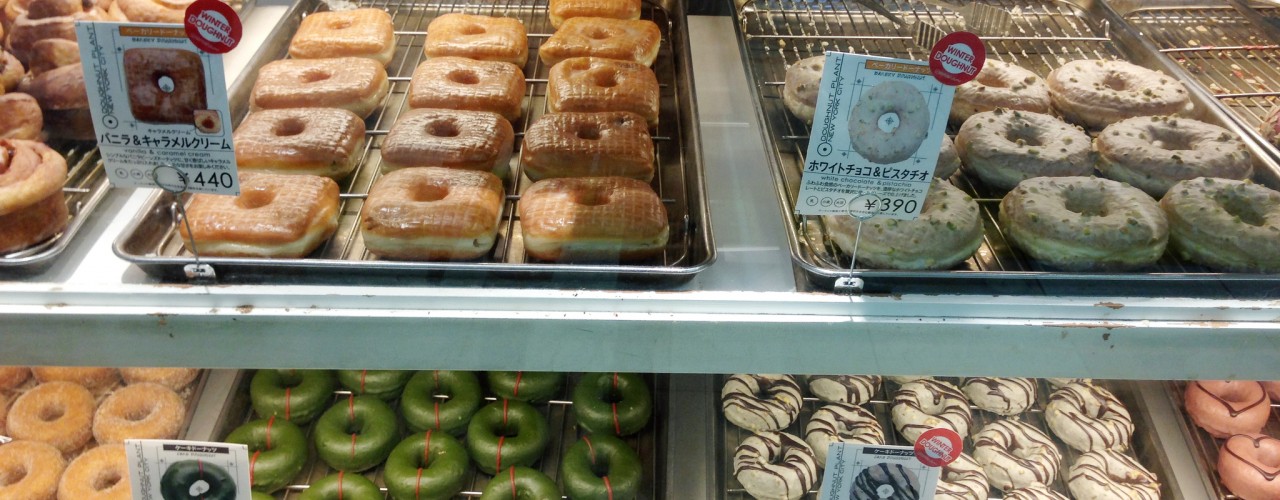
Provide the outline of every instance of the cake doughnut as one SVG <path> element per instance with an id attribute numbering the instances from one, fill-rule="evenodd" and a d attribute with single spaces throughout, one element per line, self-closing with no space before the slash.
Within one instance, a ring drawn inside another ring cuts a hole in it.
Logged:
<path id="1" fill-rule="evenodd" d="M 309 423 L 321 414 L 333 399 L 333 393 L 337 384 L 332 372 L 325 370 L 283 370 L 261 369 L 254 374 L 250 383 L 250 401 L 255 413 L 261 418 L 278 417 L 299 424 Z"/>
<path id="2" fill-rule="evenodd" d="M 984 467 L 989 483 L 998 489 L 1005 490 L 1039 484 L 1049 484 L 1057 475 L 1062 457 L 1061 452 L 1049 437 L 1031 425 L 1017 420 L 1001 419 L 987 425 L 973 436 L 973 458 Z"/>
<path id="3" fill-rule="evenodd" d="M 597 435 L 629 436 L 637 433 L 647 426 L 653 411 L 652 397 L 646 381 L 639 375 L 631 373 L 590 373 L 584 374 L 574 388 L 572 398 L 572 409 L 575 420 L 582 430 Z"/>
<path id="4" fill-rule="evenodd" d="M 19 440 L 0 446 L 0 478 L 5 478 L 0 483 L 0 497 L 29 500 L 55 500 L 59 480 L 66 466 L 61 451 L 43 442 Z"/>
<path id="5" fill-rule="evenodd" d="M 480 61 L 459 57 L 444 56 L 424 60 L 415 70 L 411 79 L 408 94 L 408 103 L 411 108 L 437 108 L 495 112 L 512 123 L 522 116 L 526 80 L 521 68 L 511 63 L 496 61 Z"/>
<path id="6" fill-rule="evenodd" d="M 23 93 L 10 93 L 0 95 L 0 139 L 39 140 L 43 126 L 43 116 L 38 103 L 34 97 Z"/>
<path id="7" fill-rule="evenodd" d="M 1086 177 L 1039 177 L 1023 181 L 1004 197 L 1000 205 L 999 219 L 1013 243 L 1036 259 L 1054 267 L 1067 270 L 1114 270 L 1140 268 L 1154 263 L 1163 255 L 1168 239 L 1168 223 L 1158 204 L 1141 190 L 1115 181 Z"/>
<path id="8" fill-rule="evenodd" d="M 945 179 L 950 178 L 961 166 L 961 162 L 953 139 L 948 135 L 944 134 L 934 172 L 934 177 Z"/>
<path id="9" fill-rule="evenodd" d="M 1187 90 L 1179 81 L 1161 72 L 1144 68 L 1124 61 L 1106 60 L 1076 60 L 1065 64 L 1049 73 L 1047 84 L 1053 107 L 1061 113 L 1067 121 L 1093 129 L 1101 129 L 1113 123 L 1136 116 L 1171 115 L 1189 112 L 1192 108 Z"/>
<path id="10" fill-rule="evenodd" d="M 530 466 L 539 460 L 549 443 L 549 426 L 544 416 L 530 404 L 522 401 L 503 399 L 485 405 L 472 418 L 467 430 L 466 443 L 470 456 L 479 470 L 489 474 L 513 466 Z"/>
<path id="11" fill-rule="evenodd" d="M 891 164 L 901 162 L 913 156 L 929 133 L 930 123 L 930 113 L 926 99 L 914 85 L 899 81 L 885 81 L 863 92 L 850 112 L 848 129 L 851 147 L 866 160 L 879 164 Z"/>
<path id="12" fill-rule="evenodd" d="M 1164 195 L 1176 182 L 1202 177 L 1213 177 L 1242 180 L 1249 178 L 1252 172 L 1252 157 L 1243 141 L 1224 128 L 1191 119 L 1168 117 L 1135 117 L 1111 124 L 1099 134 L 1093 143 L 1099 159 L 1098 168 L 1104 177 L 1130 184 L 1157 198 Z"/>
<path id="13" fill-rule="evenodd" d="M 524 173 L 533 181 L 557 177 L 597 177 L 616 176 L 632 178 L 647 182 L 655 176 L 654 148 L 646 120 L 635 113 L 621 111 L 616 112 L 581 113 L 569 112 L 544 114 L 532 123 L 525 132 L 521 152 L 521 161 Z"/>
<path id="14" fill-rule="evenodd" d="M 331 237 L 337 227 L 339 196 L 337 184 L 329 178 L 304 175 L 282 175 L 262 173 L 242 172 L 239 177 L 241 192 L 239 196 L 197 194 L 192 197 L 187 209 L 187 223 L 178 226 L 184 243 L 189 245 L 193 235 L 200 254 L 208 256 L 231 256 L 301 258 L 309 254 Z"/>
<path id="15" fill-rule="evenodd" d="M 550 112 L 588 112 L 629 111 L 643 116 L 651 128 L 656 127 L 659 121 L 660 101 L 660 89 L 654 72 L 640 63 L 592 57 L 577 57 L 567 59 L 552 67 L 548 78 L 547 105 Z"/>
<path id="16" fill-rule="evenodd" d="M 988 500 L 989 487 L 984 469 L 969 455 L 961 453 L 950 463 L 944 466 L 939 478 L 934 499 L 967 500 Z M 1009 498 L 1007 491 L 1005 498 Z"/>
<path id="17" fill-rule="evenodd" d="M 738 446 L 733 456 L 734 476 L 753 497 L 764 499 L 796 500 L 806 494 L 818 481 L 818 467 L 813 450 L 802 440 L 790 434 L 773 431 L 763 431 L 748 437 Z"/>
<path id="18" fill-rule="evenodd" d="M 404 387 L 413 375 L 414 371 L 402 370 L 337 370 L 335 373 L 338 383 L 356 395 L 372 395 L 384 401 L 390 401 L 401 395 Z"/>
<path id="19" fill-rule="evenodd" d="M 921 379 L 902 385 L 895 394 L 891 411 L 892 419 L 896 429 L 910 442 L 914 442 L 924 431 L 934 428 L 945 428 L 953 430 L 963 437 L 968 435 L 972 417 L 968 403 L 963 393 L 953 385 L 947 382 Z"/>
<path id="20" fill-rule="evenodd" d="M 150 48 L 133 48 L 124 51 L 123 68 L 131 113 L 139 121 L 153 123 L 180 124 L 194 124 L 196 111 L 208 108 L 203 63 L 199 55 L 191 51 L 180 49 Z"/>
<path id="21" fill-rule="evenodd" d="M 1129 412 L 1113 394 L 1104 388 L 1086 384 L 1070 384 L 1053 392 L 1043 415 L 1051 431 L 1068 446 L 1082 452 L 1104 450 L 1124 451 L 1128 449 L 1134 429 L 1133 422 Z"/>
<path id="22" fill-rule="evenodd" d="M 548 17 L 553 27 L 560 28 L 567 19 L 580 17 L 591 18 L 607 18 L 623 20 L 634 20 L 640 17 L 642 0 L 552 0 L 549 2 Z"/>
<path id="23" fill-rule="evenodd" d="M 250 458 L 249 471 L 251 484 L 254 490 L 269 493 L 288 485 L 308 461 L 308 446 L 303 431 L 291 422 L 273 417 L 251 421 L 237 428 L 225 437 L 224 442 L 247 445 Z"/>
<path id="24" fill-rule="evenodd" d="M 823 216 L 830 237 L 842 251 L 851 255 L 857 239 L 857 264 L 870 268 L 917 270 L 951 268 L 972 256 L 982 243 L 983 225 L 977 202 L 962 191 L 945 180 L 934 179 L 916 220 L 902 220 L 878 216 L 863 222 L 860 240 L 857 233 L 858 220 L 849 215 Z"/>
<path id="25" fill-rule="evenodd" d="M 885 438 L 882 428 L 874 415 L 860 406 L 843 403 L 831 403 L 820 408 L 814 412 L 805 426 L 805 440 L 810 446 L 820 467 L 825 467 L 827 455 L 830 444 L 838 442 L 873 444 L 884 444 Z"/>
<path id="26" fill-rule="evenodd" d="M 1280 456 L 1280 440 L 1263 434 L 1251 433 L 1233 435 L 1224 443 L 1218 455 L 1217 470 L 1221 483 L 1235 495 L 1244 500 L 1263 500 L 1280 498 L 1280 466 L 1276 462 L 1276 458 Z"/>
<path id="27" fill-rule="evenodd" d="M 518 208 L 526 254 L 536 259 L 550 261 L 636 261 L 659 256 L 665 251 L 670 232 L 666 209 L 658 196 L 648 184 L 634 179 L 618 177 L 548 179 L 536 182 L 523 192 Z"/>
<path id="28" fill-rule="evenodd" d="M 899 500 L 917 500 L 921 495 L 919 479 L 914 473 L 901 464 L 880 462 L 869 466 L 861 471 L 854 479 L 851 498 L 859 500 L 866 499 Z"/>
<path id="29" fill-rule="evenodd" d="M 363 118 L 367 117 L 375 111 L 389 92 L 389 84 L 385 67 L 372 59 L 353 57 L 319 59 L 290 59 L 273 61 L 261 67 L 251 93 L 250 110 L 316 107 L 326 107 L 346 109 Z"/>
<path id="30" fill-rule="evenodd" d="M 341 57 L 360 57 L 372 59 L 384 66 L 391 62 L 396 48 L 392 19 L 388 12 L 379 8 L 361 8 L 352 10 L 316 12 L 303 18 L 289 45 L 289 56 L 296 59 L 315 59 Z"/>
<path id="31" fill-rule="evenodd" d="M 427 58 L 454 56 L 485 61 L 496 61 L 507 62 L 523 68 L 528 58 L 527 32 L 522 22 L 513 18 L 476 15 L 457 13 L 448 13 L 433 19 L 428 26 L 426 39 L 424 43 L 424 53 Z"/>
<path id="32" fill-rule="evenodd" d="M 92 436 L 91 425 L 94 414 L 94 400 L 92 394 L 82 386 L 66 381 L 44 382 L 19 396 L 10 409 L 7 425 L 8 432 L 14 439 L 39 441 L 50 444 L 63 453 L 69 455 L 86 445 Z"/>
<path id="33" fill-rule="evenodd" d="M 574 499 L 593 500 L 605 499 L 628 500 L 635 499 L 642 483 L 642 464 L 639 454 L 624 441 L 614 436 L 593 434 L 580 438 L 566 451 L 561 463 L 560 474 L 567 496 Z"/>
<path id="34" fill-rule="evenodd" d="M 1160 201 L 1160 205 L 1168 219 L 1170 232 L 1170 248 L 1181 257 L 1222 271 L 1268 273 L 1280 272 L 1280 245 L 1275 244 L 1275 234 L 1280 231 L 1280 193 L 1261 185 L 1236 180 L 1209 178 L 1199 178 L 1177 183 Z"/>
<path id="35" fill-rule="evenodd" d="M 289 108 L 262 110 L 250 113 L 236 129 L 233 137 L 237 164 L 241 170 L 281 174 L 317 175 L 340 180 L 355 170 L 364 152 L 366 133 L 364 120 L 349 110 L 333 108 Z"/>
<path id="36" fill-rule="evenodd" d="M 382 400 L 371 395 L 350 395 L 344 400 L 340 400 L 316 420 L 314 431 L 314 440 L 317 456 L 334 469 L 353 472 L 363 471 L 382 463 L 398 443 L 397 419 L 394 411 Z"/>
<path id="37" fill-rule="evenodd" d="M 311 483 L 298 497 L 298 500 L 383 500 L 385 496 L 374 483 L 362 475 L 357 473 L 348 474 L 344 471 L 338 471 Z"/>
<path id="38" fill-rule="evenodd" d="M 1216 438 L 1226 438 L 1235 434 L 1257 434 L 1264 428 L 1270 414 L 1270 401 L 1261 384 L 1254 381 L 1227 381 L 1205 380 L 1189 382 L 1185 391 L 1184 398 L 1187 413 L 1195 424 Z"/>
<path id="39" fill-rule="evenodd" d="M 114 386 L 120 382 L 120 375 L 118 370 L 114 368 L 98 367 L 67 367 L 37 366 L 30 369 L 36 381 L 43 383 L 54 381 L 61 381 L 70 382 L 80 385 L 93 392 L 101 392 Z"/>
<path id="40" fill-rule="evenodd" d="M 129 500 L 133 499 L 126 453 L 123 443 L 117 443 L 98 446 L 83 453 L 77 457 L 67 466 L 58 483 L 58 500 Z"/>
<path id="41" fill-rule="evenodd" d="M 183 23 L 186 9 L 195 0 L 115 0 L 114 4 L 118 5 L 119 9 L 130 22 L 169 23 Z"/>
<path id="42" fill-rule="evenodd" d="M 491 500 L 554 499 L 560 496 L 560 490 L 555 481 L 537 469 L 520 466 L 513 466 L 495 475 L 494 479 L 487 483 L 478 500 Z"/>
<path id="43" fill-rule="evenodd" d="M 78 64 L 72 64 L 41 73 L 31 79 L 29 84 L 24 83 L 22 90 L 36 99 L 41 106 L 45 130 L 50 136 L 74 140 L 96 140 L 91 114 L 88 108 L 88 98 L 82 66 Z"/>
<path id="44" fill-rule="evenodd" d="M 1121 498 L 1137 500 L 1160 500 L 1160 484 L 1156 476 L 1145 468 L 1135 459 L 1115 450 L 1098 449 L 1082 453 L 1070 468 L 1067 483 L 1073 497 L 1078 500 L 1105 500 Z"/>
<path id="45" fill-rule="evenodd" d="M 545 402 L 559 395 L 565 380 L 564 374 L 559 372 L 501 371 L 488 371 L 487 375 L 489 391 L 501 399 L 510 399 L 534 403 Z"/>
<path id="46" fill-rule="evenodd" d="M 975 79 L 956 87 L 949 118 L 952 124 L 961 124 L 974 114 L 1001 109 L 1023 111 L 1041 114 L 1050 114 L 1050 100 L 1049 91 L 1043 80 L 1034 73 L 1017 65 L 997 60 L 988 59 Z"/>
<path id="47" fill-rule="evenodd" d="M 126 439 L 175 439 L 182 430 L 186 409 L 184 402 L 172 389 L 159 384 L 145 382 L 126 386 L 115 391 L 101 403 L 94 415 L 92 428 L 94 437 L 99 444 L 122 442 Z"/>
<path id="48" fill-rule="evenodd" d="M 821 79 L 825 65 L 825 54 L 803 59 L 791 65 L 787 69 L 784 81 L 783 96 L 783 104 L 792 114 L 809 124 L 813 122 L 816 112 L 816 106 L 820 88 Z"/>
<path id="49" fill-rule="evenodd" d="M 736 374 L 729 377 L 721 391 L 721 403 L 725 418 L 731 423 L 739 427 L 753 432 L 782 430 L 790 426 L 798 417 L 803 403 L 800 387 L 792 376 L 780 374 Z"/>
<path id="50" fill-rule="evenodd" d="M 199 375 L 199 370 L 192 368 L 119 368 L 120 373 L 126 384 L 131 384 L 147 382 L 159 384 L 175 391 L 180 391 L 192 384 Z"/>
<path id="51" fill-rule="evenodd" d="M 26 72 L 22 63 L 11 53 L 0 49 L 0 88 L 7 92 L 11 92 L 16 91 Z"/>
<path id="52" fill-rule="evenodd" d="M 538 56 L 549 67 L 567 59 L 577 57 L 591 57 L 636 62 L 646 67 L 652 66 L 658 55 L 661 39 L 661 31 L 653 21 L 636 19 L 616 19 L 596 17 L 574 17 L 564 21 L 551 36 L 538 47 Z"/>
<path id="53" fill-rule="evenodd" d="M 381 144 L 382 168 L 383 173 L 410 167 L 439 167 L 490 172 L 504 179 L 507 175 L 514 144 L 514 131 L 510 123 L 500 115 L 492 112 L 443 109 L 414 109 L 402 114 L 391 128 Z"/>
<path id="54" fill-rule="evenodd" d="M 821 400 L 827 402 L 846 403 L 854 405 L 859 405 L 867 403 L 879 392 L 882 381 L 881 376 L 871 375 L 813 375 L 808 377 L 807 384 L 809 392 Z"/>
<path id="55" fill-rule="evenodd" d="M 161 497 L 166 500 L 235 500 L 238 496 L 234 477 L 222 467 L 214 463 L 209 463 L 200 458 L 175 461 L 168 463 L 159 481 Z"/>
<path id="56" fill-rule="evenodd" d="M 451 498 L 463 490 L 473 471 L 467 451 L 457 439 L 447 433 L 429 430 L 408 436 L 394 448 L 384 464 L 383 475 L 386 486 L 393 499 L 418 499 L 422 492 L 428 492 L 432 498 Z"/>
<path id="57" fill-rule="evenodd" d="M 415 432 L 430 430 L 443 431 L 456 436 L 462 435 L 474 414 L 483 402 L 483 395 L 479 381 L 475 374 L 465 371 L 451 371 L 433 370 L 416 372 L 406 384 L 400 398 L 400 412 L 409 428 Z"/>
<path id="58" fill-rule="evenodd" d="M 1022 378 L 972 377 L 964 379 L 961 389 L 971 403 L 982 409 L 1003 416 L 1009 416 L 1023 413 L 1035 402 L 1036 392 L 1036 385 L 1034 379 Z"/>
<path id="59" fill-rule="evenodd" d="M 1094 160 L 1089 137 L 1082 129 L 1045 114 L 998 109 L 993 111 L 975 114 L 962 125 L 954 143 L 963 164 L 985 183 L 999 190 L 1010 190 L 1023 180 L 1038 177 L 1088 176 L 1093 172 Z"/>
<path id="60" fill-rule="evenodd" d="M 1043 485 L 1035 484 L 1030 486 L 1008 490 L 1005 491 L 1002 498 L 1005 500 L 1070 500 L 1066 496 Z"/>
<path id="61" fill-rule="evenodd" d="M 0 139 L 0 227 L 5 228 L 0 234 L 0 254 L 32 246 L 53 236 L 64 229 L 69 219 L 62 188 L 67 178 L 67 167 L 64 157 L 43 143 L 17 139 Z"/>
<path id="62" fill-rule="evenodd" d="M 7 391 L 15 389 L 25 383 L 30 377 L 31 373 L 29 368 L 24 366 L 0 366 L 0 391 Z"/>

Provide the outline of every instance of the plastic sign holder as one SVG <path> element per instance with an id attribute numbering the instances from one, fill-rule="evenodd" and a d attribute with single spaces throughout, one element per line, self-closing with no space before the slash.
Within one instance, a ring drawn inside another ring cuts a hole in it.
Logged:
<path id="1" fill-rule="evenodd" d="M 196 282 L 211 282 L 216 280 L 217 276 L 213 267 L 206 263 L 201 262 L 199 253 L 186 211 L 182 196 L 187 191 L 188 183 L 188 178 L 186 173 L 169 165 L 161 165 L 152 170 L 151 176 L 158 187 L 173 195 L 176 212 L 179 221 L 186 229 L 188 236 L 187 244 L 193 255 L 193 263 L 184 266 L 184 272 L 187 278 Z"/>

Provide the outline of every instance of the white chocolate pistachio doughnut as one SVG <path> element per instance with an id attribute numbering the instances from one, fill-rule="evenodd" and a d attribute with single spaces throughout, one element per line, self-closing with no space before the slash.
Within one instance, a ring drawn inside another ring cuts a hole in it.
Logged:
<path id="1" fill-rule="evenodd" d="M 862 223 L 861 237 L 858 241 L 856 260 L 860 266 L 872 268 L 913 270 L 950 268 L 971 257 L 981 244 L 983 225 L 977 202 L 947 181 L 935 178 L 925 199 L 918 218 L 914 220 L 900 220 L 881 216 L 872 218 Z M 852 252 L 857 234 L 858 220 L 849 215 L 823 216 L 830 238 L 846 253 Z"/>
<path id="2" fill-rule="evenodd" d="M 1130 118 L 1110 125 L 1095 138 L 1093 143 L 1099 157 L 1098 168 L 1104 177 L 1130 184 L 1157 198 L 1164 195 L 1176 182 L 1202 177 L 1215 177 L 1245 180 L 1252 174 L 1252 157 L 1243 141 L 1230 131 L 1218 126 L 1186 118 L 1154 116 Z"/>
<path id="3" fill-rule="evenodd" d="M 737 426 L 754 432 L 785 429 L 791 425 L 799 415 L 802 404 L 802 397 L 800 387 L 792 376 L 781 374 L 735 374 L 727 380 L 721 392 L 722 409 L 727 420 Z"/>
<path id="4" fill-rule="evenodd" d="M 766 430 L 746 438 L 737 448 L 734 455 L 734 475 L 751 496 L 760 499 L 792 500 L 801 498 L 818 480 L 818 466 L 812 449 L 802 440 L 790 434 Z"/>
<path id="5" fill-rule="evenodd" d="M 801 60 L 789 66 L 785 75 L 783 94 L 783 102 L 786 108 L 799 118 L 808 123 L 812 123 L 815 115 L 815 109 L 820 87 L 820 82 L 825 63 L 825 55 L 818 55 Z"/>
<path id="6" fill-rule="evenodd" d="M 1042 79 L 1032 72 L 1019 66 L 992 59 L 988 59 L 975 79 L 960 85 L 956 88 L 949 120 L 954 124 L 960 124 L 975 114 L 1000 108 L 1046 114 L 1050 112 L 1050 100 L 1048 88 Z"/>
<path id="7" fill-rule="evenodd" d="M 1244 181 L 1210 178 L 1199 178 L 1178 183 L 1161 199 L 1160 204 L 1169 221 L 1171 249 L 1182 257 L 1222 271 L 1274 273 L 1280 271 L 1280 245 L 1276 242 L 1280 233 L 1280 193 L 1263 186 Z"/>
<path id="8" fill-rule="evenodd" d="M 1081 454 L 1070 468 L 1068 482 L 1068 487 L 1076 500 L 1103 500 L 1118 499 L 1141 500 L 1160 500 L 1160 484 L 1156 475 L 1149 471 L 1133 458 L 1113 450 L 1095 450 Z"/>
<path id="9" fill-rule="evenodd" d="M 1045 418 L 1051 431 L 1069 447 L 1083 452 L 1103 449 L 1121 451 L 1128 450 L 1134 427 L 1130 413 L 1112 393 L 1101 387 L 1082 384 L 1069 384 L 1052 393 L 1045 411 Z"/>
<path id="10" fill-rule="evenodd" d="M 902 385 L 895 394 L 891 414 L 895 427 L 909 442 L 913 442 L 926 430 L 939 427 L 953 430 L 961 436 L 967 436 L 972 418 L 968 402 L 961 391 L 951 384 L 943 381 L 921 379 Z"/>
<path id="11" fill-rule="evenodd" d="M 848 129 L 851 147 L 860 155 L 873 163 L 882 164 L 892 164 L 906 160 L 916 153 L 929 131 L 930 125 L 930 112 L 924 96 L 914 85 L 900 81 L 891 80 L 879 83 L 863 93 L 850 112 Z"/>
<path id="12" fill-rule="evenodd" d="M 825 467 L 828 448 L 831 443 L 838 442 L 873 444 L 884 444 L 885 438 L 882 428 L 874 415 L 860 406 L 842 403 L 833 403 L 822 407 L 815 411 L 805 427 L 805 441 L 812 449 L 820 466 Z"/>
<path id="13" fill-rule="evenodd" d="M 901 385 L 919 380 L 934 380 L 934 377 L 921 375 L 908 375 L 906 376 L 887 376 L 885 378 L 897 384 Z"/>
<path id="14" fill-rule="evenodd" d="M 972 404 L 984 410 L 1003 416 L 1008 416 L 1022 413 L 1035 402 L 1036 386 L 1034 379 L 1021 378 L 971 377 L 963 380 L 962 390 Z"/>
<path id="15" fill-rule="evenodd" d="M 856 405 L 861 405 L 871 400 L 879 390 L 883 379 L 879 376 L 873 375 L 815 375 L 808 377 L 808 387 L 810 392 L 819 399 L 827 402 L 846 403 Z"/>
<path id="16" fill-rule="evenodd" d="M 934 173 L 934 177 L 945 179 L 949 178 L 961 167 L 961 162 L 953 140 L 950 136 L 944 134 L 940 148 L 940 151 Z"/>
<path id="17" fill-rule="evenodd" d="M 1072 383 L 1092 384 L 1092 378 L 1045 378 L 1044 380 L 1051 386 L 1049 387 L 1056 389 Z"/>
<path id="18" fill-rule="evenodd" d="M 1071 500 L 1064 495 L 1043 485 L 1034 485 L 1023 488 L 1018 488 L 1005 491 L 1002 498 L 1005 500 Z"/>
<path id="19" fill-rule="evenodd" d="M 1002 419 L 989 424 L 973 436 L 975 460 L 982 464 L 990 484 L 998 489 L 1007 490 L 1038 484 L 1049 484 L 1057 475 L 1062 457 L 1060 451 L 1050 438 L 1036 428 L 1018 420 Z"/>
<path id="20" fill-rule="evenodd" d="M 1039 177 L 1087 176 L 1093 172 L 1094 163 L 1089 136 L 1081 129 L 1047 114 L 998 109 L 993 111 L 975 114 L 963 123 L 956 137 L 956 147 L 964 165 L 987 184 L 999 190 L 1009 190 L 1025 179 Z"/>
<path id="21" fill-rule="evenodd" d="M 1104 60 L 1076 60 L 1068 63 L 1052 71 L 1047 79 L 1052 104 L 1068 121 L 1093 129 L 1101 129 L 1112 123 L 1136 116 L 1169 115 L 1189 112 L 1192 108 L 1187 90 L 1179 81 L 1161 72 L 1148 69 L 1124 61 Z"/>
<path id="22" fill-rule="evenodd" d="M 970 455 L 960 454 L 954 461 L 944 466 L 938 481 L 934 499 L 957 500 L 988 500 L 989 487 L 985 472 L 982 467 Z"/>

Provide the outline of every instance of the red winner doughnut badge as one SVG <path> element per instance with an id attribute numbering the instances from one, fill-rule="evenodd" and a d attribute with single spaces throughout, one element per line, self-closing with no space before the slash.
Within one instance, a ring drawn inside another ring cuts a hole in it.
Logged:
<path id="1" fill-rule="evenodd" d="M 931 467 L 942 467 L 957 459 L 963 448 L 962 439 L 958 433 L 950 429 L 942 428 L 934 428 L 926 431 L 919 436 L 914 444 L 915 456 L 922 463 Z"/>
<path id="2" fill-rule="evenodd" d="M 931 48 L 929 64 L 933 76 L 942 83 L 951 86 L 957 86 L 974 79 L 981 70 L 986 58 L 985 47 L 981 39 L 975 34 L 968 32 L 954 32 L 945 36 Z"/>
<path id="3" fill-rule="evenodd" d="M 197 0 L 186 8 L 184 22 L 185 32 L 194 45 L 201 50 L 213 54 L 223 54 L 237 47 L 242 35 L 242 24 L 240 18 L 228 4 L 215 0 Z"/>

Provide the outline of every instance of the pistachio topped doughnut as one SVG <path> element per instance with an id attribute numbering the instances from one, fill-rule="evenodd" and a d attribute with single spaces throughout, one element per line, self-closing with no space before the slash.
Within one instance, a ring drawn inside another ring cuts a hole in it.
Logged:
<path id="1" fill-rule="evenodd" d="M 752 431 L 785 429 L 793 423 L 799 415 L 802 404 L 801 388 L 792 376 L 781 374 L 735 374 L 726 381 L 721 393 L 722 408 L 726 419 L 736 426 Z"/>
<path id="2" fill-rule="evenodd" d="M 500 399 L 509 399 L 530 402 L 543 402 L 555 397 L 559 392 L 564 383 L 564 374 L 557 372 L 492 371 L 487 373 L 490 390 Z"/>
<path id="3" fill-rule="evenodd" d="M 1244 181 L 1210 178 L 1199 178 L 1177 183 L 1159 202 L 1168 219 L 1170 232 L 1170 246 L 1179 256 L 1222 271 L 1275 273 L 1280 271 L 1280 245 L 1276 244 L 1280 229 L 1280 193 L 1263 186 Z"/>
<path id="4" fill-rule="evenodd" d="M 298 424 L 306 424 L 315 419 L 333 400 L 333 392 L 336 386 L 336 382 L 332 372 L 325 370 L 284 370 L 262 369 L 255 372 L 250 385 L 250 399 L 255 412 L 260 418 L 266 418 L 274 415 Z"/>
<path id="5" fill-rule="evenodd" d="M 866 403 L 879 391 L 882 381 L 882 377 L 875 375 L 814 375 L 808 377 L 807 385 L 811 393 L 822 401 L 860 405 Z"/>
<path id="6" fill-rule="evenodd" d="M 636 497 L 642 481 L 642 464 L 638 453 L 621 439 L 608 435 L 585 435 L 572 445 L 564 456 L 560 470 L 566 493 L 569 498 L 587 500 L 630 500 Z"/>
<path id="7" fill-rule="evenodd" d="M 982 221 L 976 201 L 948 182 L 936 178 L 931 185 L 917 220 L 902 220 L 876 216 L 862 223 L 860 241 L 857 234 L 858 221 L 852 215 L 823 216 L 831 239 L 846 253 L 851 253 L 857 240 L 857 261 L 862 267 L 911 270 L 951 268 L 972 256 L 982 242 Z"/>
<path id="8" fill-rule="evenodd" d="M 962 123 L 975 114 L 994 110 L 1000 108 L 1046 114 L 1050 112 L 1050 102 L 1049 91 L 1043 80 L 1034 73 L 1017 65 L 992 59 L 988 59 L 975 79 L 956 87 L 949 120 L 954 124 Z"/>
<path id="9" fill-rule="evenodd" d="M 457 439 L 447 433 L 428 430 L 407 437 L 396 446 L 388 457 L 384 467 L 384 477 L 387 487 L 394 499 L 415 499 L 422 498 L 437 499 L 452 498 L 464 489 L 467 478 L 471 477 L 472 469 L 467 451 Z"/>
<path id="10" fill-rule="evenodd" d="M 1047 80 L 1052 105 L 1069 121 L 1093 129 L 1101 129 L 1112 123 L 1136 116 L 1170 115 L 1188 112 L 1192 107 L 1187 90 L 1179 81 L 1162 73 L 1122 61 L 1106 60 L 1076 60 L 1068 63 L 1052 71 Z"/>
<path id="11" fill-rule="evenodd" d="M 1069 446 L 1079 451 L 1108 450 L 1124 451 L 1128 449 L 1134 429 L 1133 421 L 1127 409 L 1112 393 L 1101 387 L 1083 384 L 1070 384 L 1053 392 L 1045 411 L 1045 418 L 1051 431 Z"/>
<path id="12" fill-rule="evenodd" d="M 251 421 L 233 430 L 223 441 L 227 442 L 247 445 L 250 456 L 249 469 L 250 481 L 254 490 L 269 493 L 286 486 L 302 469 L 308 459 L 308 447 L 302 430 L 289 421 L 273 416 L 265 419 Z"/>
<path id="13" fill-rule="evenodd" d="M 816 112 L 816 105 L 820 88 L 820 82 L 825 64 L 825 53 L 798 61 L 787 68 L 783 91 L 783 102 L 786 108 L 797 117 L 808 123 L 812 123 Z"/>
<path id="14" fill-rule="evenodd" d="M 1055 267 L 1067 270 L 1112 270 L 1138 268 L 1152 264 L 1163 254 L 1168 240 L 1168 224 L 1158 204 L 1142 191 L 1122 183 L 1105 179 L 1085 177 L 1040 177 L 1024 181 L 1006 195 L 1000 205 L 999 219 L 1013 243 L 1036 259 Z"/>
<path id="15" fill-rule="evenodd" d="M 961 162 L 953 139 L 944 133 L 938 158 L 934 172 L 934 177 L 945 179 L 949 178 L 961 167 Z"/>
<path id="16" fill-rule="evenodd" d="M 1128 183 L 1155 197 L 1162 197 L 1176 182 L 1202 177 L 1217 177 L 1231 179 L 1246 179 L 1252 174 L 1252 158 L 1243 141 L 1224 128 L 1198 121 L 1184 118 L 1151 116 L 1131 118 L 1110 125 L 1099 134 L 1093 143 L 1099 157 L 1098 168 L 1104 177 Z"/>
<path id="17" fill-rule="evenodd" d="M 848 123 L 850 146 L 860 155 L 869 161 L 879 164 L 892 164 L 906 160 L 913 156 L 929 133 L 930 121 L 930 111 L 924 95 L 914 85 L 901 81 L 884 81 L 865 91 L 850 111 Z"/>
<path id="18" fill-rule="evenodd" d="M 942 381 L 922 379 L 903 384 L 895 394 L 891 414 L 895 427 L 909 442 L 913 442 L 926 430 L 939 427 L 951 429 L 961 436 L 967 436 L 972 419 L 970 408 L 964 394 L 952 384 Z"/>
<path id="19" fill-rule="evenodd" d="M 1017 420 L 1001 419 L 989 424 L 973 436 L 974 449 L 973 458 L 983 466 L 991 485 L 1003 491 L 1038 484 L 1049 484 L 1057 475 L 1062 457 L 1061 452 L 1049 437 L 1031 425 Z"/>
<path id="20" fill-rule="evenodd" d="M 1000 190 L 1011 189 L 1023 180 L 1035 177 L 1055 177 L 1088 175 L 1092 173 L 1094 165 L 1089 136 L 1080 128 L 1046 114 L 998 109 L 993 111 L 975 114 L 964 123 L 956 137 L 956 146 L 963 164 L 987 184 Z"/>
<path id="21" fill-rule="evenodd" d="M 366 470 L 383 462 L 397 443 L 396 415 L 386 403 L 373 396 L 351 396 L 336 403 L 317 420 L 314 431 L 314 438 L 317 454 L 326 464 L 335 469 L 356 472 Z"/>
<path id="22" fill-rule="evenodd" d="M 451 434 L 460 435 L 465 432 L 468 423 L 483 401 L 479 381 L 473 373 L 464 371 L 446 371 L 435 370 L 416 372 L 405 386 L 400 402 L 400 410 L 411 430 L 419 432 L 429 429 L 442 430 Z"/>
<path id="23" fill-rule="evenodd" d="M 584 431 L 595 434 L 610 434 L 618 436 L 627 436 L 637 433 L 647 425 L 653 410 L 652 399 L 648 386 L 641 376 L 629 373 L 592 373 L 584 375 L 573 390 L 573 412 L 575 419 Z"/>
<path id="24" fill-rule="evenodd" d="M 356 395 L 370 395 L 375 396 L 385 401 L 393 399 L 401 394 L 402 389 L 414 372 L 397 370 L 337 370 L 336 375 L 339 383 Z"/>

